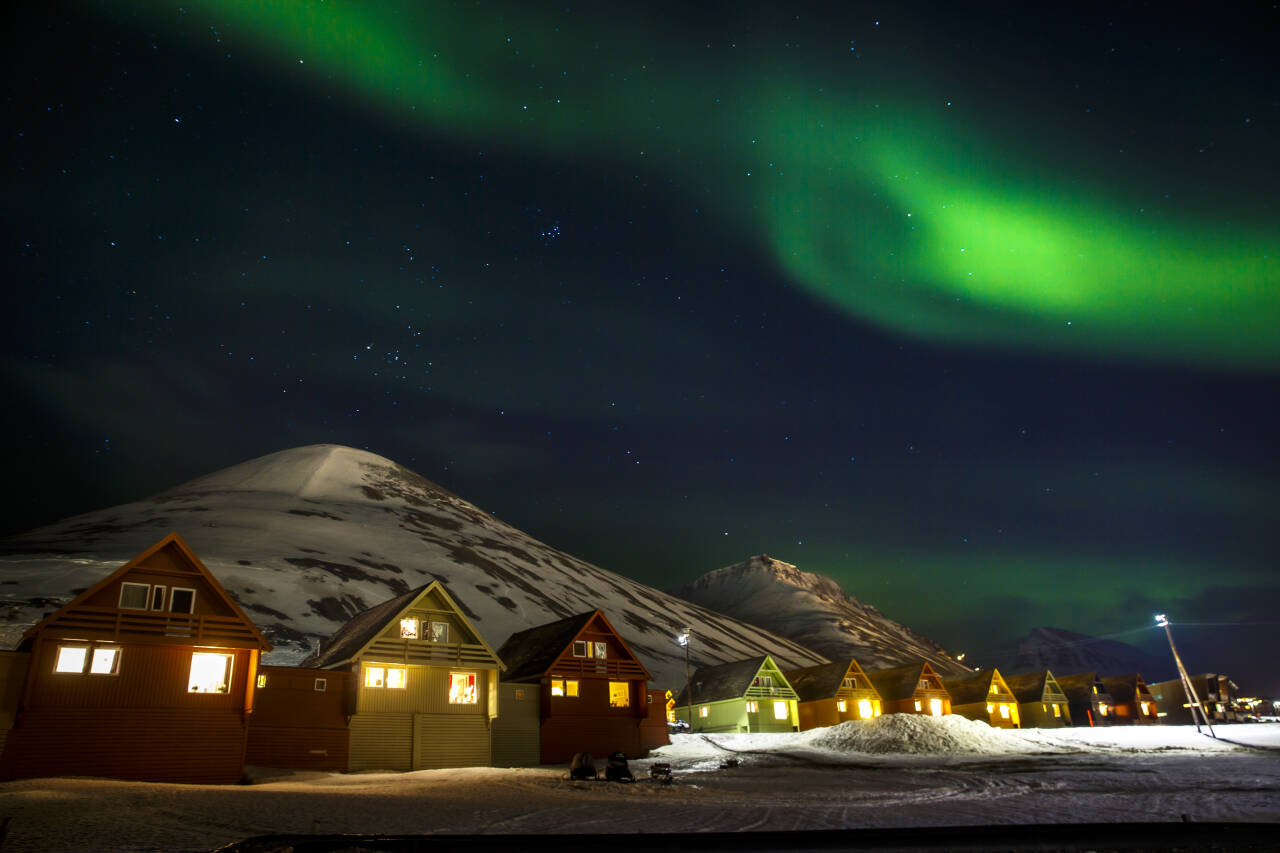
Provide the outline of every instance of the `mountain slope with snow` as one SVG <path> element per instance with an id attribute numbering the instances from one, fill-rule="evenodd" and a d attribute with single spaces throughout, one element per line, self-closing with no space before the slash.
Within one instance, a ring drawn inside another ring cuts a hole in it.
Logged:
<path id="1" fill-rule="evenodd" d="M 918 659 L 928 660 L 943 676 L 965 674 L 971 670 L 950 657 L 938 644 L 883 615 L 879 610 L 845 593 L 834 580 L 799 570 L 796 566 L 761 554 L 735 565 L 712 571 L 674 592 L 679 597 L 757 625 L 787 637 L 830 658 L 854 656 L 865 670 L 888 668 Z"/>
<path id="2" fill-rule="evenodd" d="M 0 542 L 0 642 L 11 648 L 28 626 L 173 530 L 179 533 L 276 646 L 266 663 L 296 663 L 353 614 L 434 579 L 440 580 L 495 649 L 514 631 L 600 607 L 654 675 L 655 686 L 672 687 L 684 679 L 684 654 L 673 638 L 688 625 L 700 638 L 691 655 L 697 664 L 726 662 L 768 652 L 786 666 L 806 666 L 824 659 L 795 642 L 599 568 L 542 543 L 400 465 L 372 453 L 335 445 L 316 445 L 278 452 L 210 474 L 146 499 L 73 517 Z"/>

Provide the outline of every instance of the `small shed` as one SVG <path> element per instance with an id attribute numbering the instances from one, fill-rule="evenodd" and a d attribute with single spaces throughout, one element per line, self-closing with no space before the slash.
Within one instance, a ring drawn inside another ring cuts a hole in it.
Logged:
<path id="1" fill-rule="evenodd" d="M 882 713 L 881 699 L 866 674 L 853 657 L 839 661 L 786 671 L 786 678 L 797 694 L 799 730 L 835 725 L 846 721 L 874 719 Z"/>
<path id="2" fill-rule="evenodd" d="M 541 745 L 540 741 L 541 723 L 541 684 L 499 682 L 499 714 L 493 721 L 493 744 L 492 765 L 498 767 L 535 766 L 541 764 Z"/>
<path id="3" fill-rule="evenodd" d="M 85 775 L 136 780 L 202 783 L 235 783 L 243 777 L 248 717 L 252 710 L 259 655 L 272 646 L 177 533 L 171 533 L 26 631 L 18 649 L 31 657 L 15 725 L 5 741 L 0 773 L 5 778 L 57 775 Z"/>
<path id="4" fill-rule="evenodd" d="M 350 690 L 351 672 L 282 666 L 261 666 L 257 675 L 254 713 L 250 716 L 246 764 L 268 767 L 321 770 L 346 770 L 349 762 L 349 721 L 354 693 Z"/>
<path id="5" fill-rule="evenodd" d="M 881 697 L 884 713 L 908 713 L 941 716 L 951 713 L 951 698 L 944 686 L 941 679 L 928 662 L 922 660 L 896 667 L 867 673 L 872 684 Z"/>
<path id="6" fill-rule="evenodd" d="M 951 698 L 951 713 L 987 723 L 993 727 L 1004 728 L 1020 728 L 1019 704 L 997 669 L 993 668 L 968 675 L 943 680 L 942 684 Z"/>
<path id="7" fill-rule="evenodd" d="M 1056 679 L 1068 701 L 1070 718 L 1073 726 L 1081 727 L 1086 726 L 1092 727 L 1110 725 L 1112 721 L 1112 700 L 1096 671 L 1060 676 Z"/>
<path id="8" fill-rule="evenodd" d="M 488 766 L 491 760 L 491 720 L 498 714 L 498 674 L 504 665 L 439 581 L 433 581 L 353 616 L 316 654 L 301 663 L 311 669 L 344 671 L 351 674 L 349 769 L 412 770 L 443 767 Z"/>
<path id="9" fill-rule="evenodd" d="M 1024 728 L 1057 728 L 1071 725 L 1071 720 L 1067 698 L 1049 669 L 1036 672 L 1006 676 L 1004 681 L 1017 700 L 1021 723 Z"/>
<path id="10" fill-rule="evenodd" d="M 497 653 L 509 665 L 502 681 L 514 685 L 538 686 L 540 756 L 543 763 L 567 763 L 576 752 L 586 751 L 600 758 L 621 750 L 628 758 L 642 757 L 647 751 L 640 731 L 649 713 L 647 684 L 651 676 L 601 611 L 596 609 L 512 634 Z"/>
<path id="11" fill-rule="evenodd" d="M 691 678 L 692 700 L 686 687 L 676 698 L 675 716 L 688 722 L 691 702 L 693 714 L 691 732 L 777 732 L 798 730 L 799 722 L 796 693 L 783 673 L 768 654 L 745 660 L 698 668 Z"/>
<path id="12" fill-rule="evenodd" d="M 1102 681 L 1105 690 L 1112 698 L 1114 712 L 1112 723 L 1118 725 L 1143 725 L 1158 724 L 1159 720 L 1156 702 L 1147 684 L 1138 672 L 1123 675 L 1103 677 Z"/>
<path id="13" fill-rule="evenodd" d="M 640 733 L 642 749 L 646 752 L 670 744 L 667 712 L 667 703 L 670 692 L 659 689 L 646 689 L 646 714 L 641 723 Z"/>

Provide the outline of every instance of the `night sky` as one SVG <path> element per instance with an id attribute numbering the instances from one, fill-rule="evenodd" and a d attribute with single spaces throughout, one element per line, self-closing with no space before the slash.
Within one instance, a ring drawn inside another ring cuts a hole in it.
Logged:
<path id="1" fill-rule="evenodd" d="M 544 541 L 661 589 L 762 552 L 838 580 L 849 592 L 977 662 L 1007 653 L 1026 630 L 1044 624 L 1150 646 L 1152 613 L 1168 612 L 1192 668 L 1230 672 L 1247 692 L 1280 691 L 1276 652 L 1280 547 L 1280 69 L 1273 50 L 1280 9 L 1260 4 L 1073 6 L 1028 11 L 1024 4 L 781 4 L 289 3 L 245 2 L 38 3 L 18 10 L 9 28 L 5 240 L 9 294 L 3 343 L 8 533 L 142 496 L 267 452 L 325 441 L 365 448 L 404 464 Z"/>

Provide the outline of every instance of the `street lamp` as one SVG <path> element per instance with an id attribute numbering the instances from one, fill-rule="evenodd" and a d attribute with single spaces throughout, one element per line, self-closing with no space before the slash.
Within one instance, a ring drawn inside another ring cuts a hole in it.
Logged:
<path id="1" fill-rule="evenodd" d="M 1156 614 L 1154 618 L 1157 626 L 1164 628 L 1168 639 L 1173 657 L 1181 679 L 1193 722 L 1196 726 L 1198 732 L 1202 731 L 1198 717 L 1203 720 L 1205 725 L 1209 730 L 1209 734 L 1216 739 L 1209 719 L 1200 701 L 1174 643 L 1169 620 L 1165 614 Z"/>
<path id="2" fill-rule="evenodd" d="M 689 654 L 689 648 L 691 637 L 691 628 L 685 628 L 683 633 L 677 637 L 677 643 L 684 648 L 685 654 L 686 684 L 686 693 L 688 710 L 689 730 L 692 734 L 693 725 L 692 699 Z"/>

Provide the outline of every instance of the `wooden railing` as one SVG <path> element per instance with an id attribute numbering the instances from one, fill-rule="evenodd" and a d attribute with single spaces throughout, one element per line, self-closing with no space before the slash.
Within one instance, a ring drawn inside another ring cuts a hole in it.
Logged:
<path id="1" fill-rule="evenodd" d="M 115 642 L 138 641 L 187 645 L 202 645 L 256 648 L 261 643 L 253 629 L 239 618 L 233 617 L 152 611 L 132 611 L 113 608 L 79 607 L 53 619 L 40 630 L 43 635 L 64 635 L 85 632 L 87 639 L 110 639 Z"/>
<path id="2" fill-rule="evenodd" d="M 453 666 L 496 666 L 496 659 L 488 649 L 478 644 L 452 643 L 442 643 L 420 640 L 379 639 L 372 643 L 363 654 L 363 658 L 390 663 L 397 662 L 407 664 Z"/>
<path id="3" fill-rule="evenodd" d="M 582 658 L 560 659 L 553 667 L 553 673 L 558 676 L 590 675 L 603 676 L 620 679 L 643 678 L 645 674 L 640 664 L 634 660 Z"/>
<path id="4" fill-rule="evenodd" d="M 751 686 L 746 692 L 746 697 L 751 698 L 764 698 L 797 699 L 797 694 L 790 687 L 781 687 L 776 685 L 767 687 L 759 686 Z"/>

